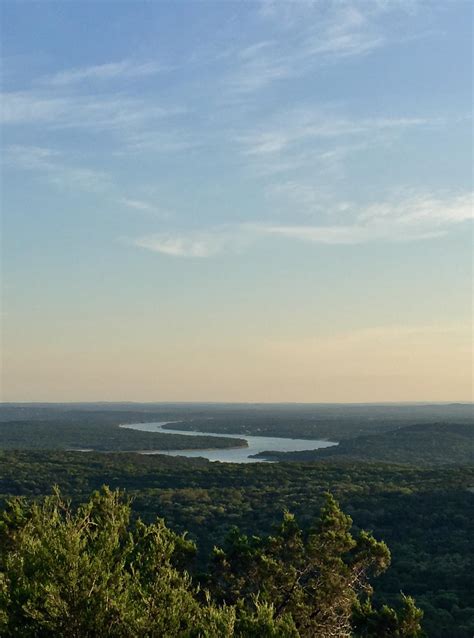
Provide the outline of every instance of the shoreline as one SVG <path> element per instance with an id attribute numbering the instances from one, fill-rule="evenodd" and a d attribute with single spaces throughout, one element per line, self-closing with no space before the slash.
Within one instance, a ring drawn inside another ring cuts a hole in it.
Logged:
<path id="1" fill-rule="evenodd" d="M 162 450 L 158 450 L 146 451 L 148 450 L 137 451 L 137 453 L 144 455 L 148 455 L 174 452 L 177 456 L 181 452 L 216 452 L 229 450 L 244 449 L 248 449 L 250 445 L 246 444 L 248 445 L 229 446 L 230 447 L 218 448 L 213 447 L 209 448 L 188 448 L 178 449 Z"/>

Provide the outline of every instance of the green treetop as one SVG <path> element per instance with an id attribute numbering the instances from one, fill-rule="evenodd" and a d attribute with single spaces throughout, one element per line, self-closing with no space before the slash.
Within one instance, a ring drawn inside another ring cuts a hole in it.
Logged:
<path id="1" fill-rule="evenodd" d="M 372 590 L 368 580 L 386 569 L 391 561 L 388 547 L 365 532 L 355 538 L 350 534 L 351 522 L 330 495 L 314 528 L 305 535 L 292 515 L 287 513 L 275 534 L 266 538 L 241 536 L 236 530 L 231 534 L 224 549 L 215 550 L 213 566 L 205 578 L 208 590 L 195 584 L 188 573 L 195 548 L 192 542 L 168 529 L 162 519 L 148 525 L 139 520 L 132 521 L 130 504 L 120 493 L 104 488 L 75 510 L 56 492 L 42 502 L 30 504 L 22 499 L 13 499 L 0 515 L 0 635 L 5 637 L 138 638 L 224 638 L 234 636 L 244 638 L 322 638 L 351 636 L 415 638 L 421 636 L 419 612 L 411 599 L 406 599 L 400 612 L 385 606 L 377 611 L 370 602 Z"/>

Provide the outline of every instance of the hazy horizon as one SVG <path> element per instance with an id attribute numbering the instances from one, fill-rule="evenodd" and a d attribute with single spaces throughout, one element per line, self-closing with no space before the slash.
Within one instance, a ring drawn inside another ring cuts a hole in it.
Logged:
<path id="1" fill-rule="evenodd" d="M 80 401 L 1 401 L 0 406 L 95 406 L 99 405 L 112 406 L 194 406 L 248 406 L 252 407 L 259 406 L 301 407 L 308 406 L 331 407 L 388 407 L 392 406 L 440 407 L 469 407 L 474 406 L 474 401 L 435 401 L 363 402 L 250 402 L 242 401 L 238 402 L 226 401 L 168 401 L 164 400 L 158 401 L 134 401 L 120 400 L 93 401 L 83 400 Z"/>

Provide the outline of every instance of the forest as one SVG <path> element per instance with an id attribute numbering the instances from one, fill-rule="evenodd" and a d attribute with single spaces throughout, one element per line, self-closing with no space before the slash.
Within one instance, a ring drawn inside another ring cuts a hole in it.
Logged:
<path id="1" fill-rule="evenodd" d="M 65 495 L 76 503 L 86 500 L 90 492 L 105 484 L 125 490 L 132 499 L 133 512 L 149 524 L 160 516 L 177 532 L 189 531 L 189 537 L 197 542 L 199 550 L 194 568 L 198 571 L 204 568 L 206 557 L 215 545 L 220 545 L 233 526 L 250 535 L 269 534 L 285 509 L 294 512 L 304 530 L 310 526 L 322 504 L 324 492 L 330 490 L 353 519 L 355 530 L 367 529 L 386 542 L 392 553 L 391 569 L 377 580 L 376 595 L 391 604 L 398 599 L 400 592 L 413 596 L 425 614 L 423 626 L 428 636 L 470 638 L 474 624 L 471 538 L 473 534 L 474 467 L 416 467 L 365 462 L 325 461 L 317 463 L 233 464 L 210 463 L 204 460 L 116 453 L 106 455 L 35 451 L 4 451 L 0 458 L 0 488 L 3 504 L 10 495 L 23 495 L 31 499 L 39 499 L 51 493 L 51 485 L 58 484 Z"/>
<path id="2" fill-rule="evenodd" d="M 87 502 L 91 494 L 105 485 L 124 491 L 130 502 L 132 523 L 140 518 L 145 525 L 154 525 L 158 516 L 163 519 L 171 533 L 186 536 L 196 547 L 186 569 L 196 586 L 210 590 L 214 547 L 226 548 L 229 538 L 270 538 L 281 525 L 286 511 L 294 515 L 303 536 L 309 535 L 330 492 L 353 522 L 351 533 L 357 536 L 365 530 L 387 545 L 391 555 L 391 565 L 373 581 L 372 605 L 379 610 L 385 605 L 400 610 L 401 594 L 414 598 L 416 607 L 423 611 L 422 629 L 428 637 L 473 638 L 474 624 L 472 550 L 474 499 L 474 465 L 468 456 L 472 438 L 472 425 L 457 412 L 456 422 L 407 424 L 403 418 L 386 419 L 377 432 L 377 423 L 370 423 L 371 434 L 359 434 L 341 439 L 340 445 L 327 451 L 350 446 L 360 449 L 360 439 L 373 437 L 374 443 L 366 448 L 375 458 L 364 458 L 356 453 L 322 456 L 318 460 L 247 464 L 211 463 L 206 460 L 162 455 L 150 456 L 120 451 L 80 453 L 59 449 L 6 449 L 0 451 L 0 505 L 5 508 L 10 497 L 25 497 L 28 503 L 42 503 L 57 484 L 63 497 L 75 507 Z M 33 427 L 52 423 L 74 431 L 78 413 L 82 413 L 82 422 L 96 423 L 99 431 L 123 421 L 118 410 L 102 410 L 101 420 L 95 421 L 94 409 L 74 410 L 67 416 L 59 410 L 52 417 L 50 408 L 40 418 L 21 415 Z M 283 417 L 242 410 L 247 426 L 276 428 Z M 213 418 L 213 431 L 221 431 L 222 417 L 217 418 L 210 407 L 187 407 L 188 418 Z M 177 407 L 161 412 L 133 411 L 134 420 L 177 419 Z M 400 430 L 409 429 L 413 445 L 406 448 L 407 456 L 401 457 L 403 445 L 395 446 Z M 453 449 L 451 463 L 440 463 L 433 457 L 444 435 L 446 454 Z M 406 462 L 393 462 L 390 455 L 378 460 L 377 455 L 386 443 Z M 305 410 L 295 410 L 295 421 L 309 429 L 311 421 Z M 246 548 L 251 553 L 260 553 L 265 542 L 255 541 L 258 545 Z M 13 430 L 10 411 L 0 429 Z M 217 595 L 214 590 L 214 604 L 218 606 L 228 598 Z M 348 430 L 350 418 L 346 416 L 340 428 Z M 434 446 L 427 445 L 429 429 Z M 353 414 L 354 423 L 363 418 Z M 235 416 L 237 408 L 228 409 Z M 320 420 L 330 421 L 327 415 Z"/>
<path id="3" fill-rule="evenodd" d="M 105 418 L 102 414 L 95 420 L 88 415 L 81 415 L 72 420 L 10 421 L 0 423 L 1 440 L 0 449 L 55 449 L 83 451 L 88 450 L 107 452 L 114 451 L 150 451 L 157 450 L 186 449 L 190 447 L 189 437 L 178 434 L 140 431 L 120 427 L 122 423 L 135 423 L 134 414 L 125 415 L 120 418 Z M 192 438 L 192 447 L 199 449 L 235 447 L 245 447 L 248 443 L 243 439 L 233 439 L 222 437 L 211 437 L 204 434 Z"/>
<path id="4" fill-rule="evenodd" d="M 365 531 L 352 535 L 352 519 L 343 513 L 332 496 L 326 493 L 324 505 L 311 528 L 305 534 L 292 514 L 286 512 L 271 536 L 250 538 L 233 529 L 222 548 L 214 548 L 208 571 L 193 580 L 188 571 L 196 544 L 170 530 L 161 518 L 148 525 L 139 520 L 132 520 L 129 502 L 120 493 L 104 487 L 75 509 L 63 499 L 58 489 L 40 503 L 29 504 L 22 498 L 10 499 L 0 517 L 0 629 L 3 636 L 59 636 L 79 638 L 100 636 L 173 638 L 196 637 L 220 638 L 261 636 L 287 638 L 309 638 L 315 636 L 349 636 L 417 638 L 422 635 L 420 623 L 423 614 L 410 597 L 402 596 L 397 608 L 373 605 L 371 580 L 389 568 L 390 553 L 386 545 Z"/>
<path id="5" fill-rule="evenodd" d="M 357 436 L 353 438 L 341 440 L 337 446 L 319 450 L 310 450 L 298 452 L 264 452 L 257 455 L 268 460 L 307 461 L 329 458 L 342 458 L 383 461 L 411 464 L 469 464 L 474 463 L 474 431 L 472 425 L 468 423 L 423 423 L 401 427 L 390 431 Z"/>

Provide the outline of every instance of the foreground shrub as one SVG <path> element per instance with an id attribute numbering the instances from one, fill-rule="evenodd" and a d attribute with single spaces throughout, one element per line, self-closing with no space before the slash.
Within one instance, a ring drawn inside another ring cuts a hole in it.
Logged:
<path id="1" fill-rule="evenodd" d="M 230 535 L 224 548 L 215 550 L 213 565 L 204 580 L 208 589 L 204 590 L 194 583 L 188 573 L 195 547 L 192 542 L 168 529 L 161 519 L 147 526 L 141 521 L 132 521 L 130 503 L 119 493 L 104 487 L 101 492 L 95 492 L 89 502 L 74 509 L 56 492 L 42 502 L 30 504 L 22 499 L 12 499 L 0 516 L 0 635 L 6 637 L 39 638 L 52 636 L 78 638 L 115 637 L 120 638 L 239 637 L 272 638 L 378 636 L 414 638 L 420 635 L 420 611 L 406 598 L 401 613 L 387 607 L 375 611 L 370 602 L 372 590 L 368 580 L 386 569 L 391 561 L 388 547 L 364 532 L 355 540 L 350 533 L 351 522 L 329 495 L 316 526 L 305 535 L 289 513 L 275 534 L 267 538 L 241 536 L 236 530 Z"/>

